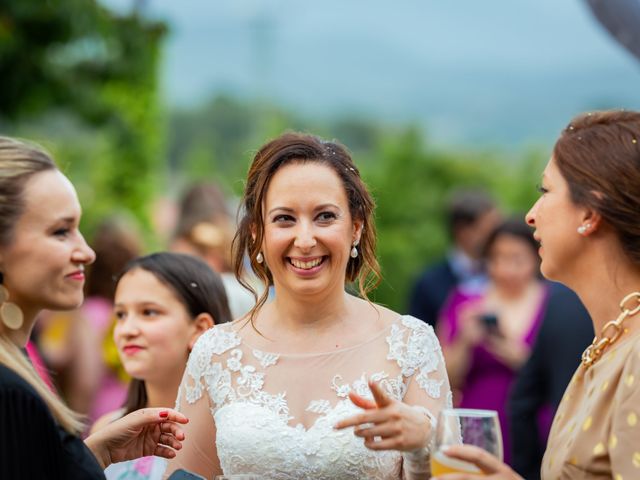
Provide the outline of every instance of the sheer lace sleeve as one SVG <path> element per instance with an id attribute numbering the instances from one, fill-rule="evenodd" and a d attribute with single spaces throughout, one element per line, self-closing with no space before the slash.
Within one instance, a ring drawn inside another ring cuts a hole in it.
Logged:
<path id="1" fill-rule="evenodd" d="M 213 416 L 216 408 L 216 400 L 225 390 L 224 385 L 230 383 L 230 372 L 223 367 L 221 354 L 240 343 L 240 339 L 231 332 L 215 327 L 199 337 L 190 355 L 176 401 L 176 408 L 189 418 L 189 424 L 182 426 L 186 436 L 183 447 L 169 463 L 165 475 L 167 476 L 177 469 L 182 468 L 210 479 L 222 473 L 216 447 L 216 428 Z"/>
<path id="2" fill-rule="evenodd" d="M 440 345 L 432 327 L 413 317 L 404 316 L 400 325 L 393 325 L 391 333 L 388 339 L 389 347 L 388 358 L 397 362 L 405 379 L 406 392 L 402 401 L 418 409 L 428 417 L 434 427 L 439 412 L 444 408 L 452 408 L 452 396 L 446 372 L 445 364 Z M 403 455 L 403 477 L 407 479 L 428 478 L 430 470 L 428 445 L 422 450 Z"/>

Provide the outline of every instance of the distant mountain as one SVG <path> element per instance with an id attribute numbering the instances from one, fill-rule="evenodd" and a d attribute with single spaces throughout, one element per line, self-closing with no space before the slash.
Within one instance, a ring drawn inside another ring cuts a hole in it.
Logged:
<path id="1" fill-rule="evenodd" d="M 433 142 L 445 144 L 516 146 L 532 142 L 550 142 L 565 123 L 576 113 L 587 109 L 624 107 L 640 109 L 640 64 L 611 40 L 580 0 L 493 0 L 485 3 L 477 0 L 401 0 L 394 2 L 378 0 L 325 0 L 317 3 L 298 0 L 181 0 L 146 0 L 146 14 L 166 19 L 173 29 L 167 47 L 163 78 L 166 101 L 171 105 L 197 105 L 204 97 L 220 92 L 271 99 L 305 115 L 331 117 L 347 113 L 365 115 L 386 123 L 416 121 L 423 124 Z M 105 3 L 118 8 L 128 8 L 132 0 L 110 0 Z"/>

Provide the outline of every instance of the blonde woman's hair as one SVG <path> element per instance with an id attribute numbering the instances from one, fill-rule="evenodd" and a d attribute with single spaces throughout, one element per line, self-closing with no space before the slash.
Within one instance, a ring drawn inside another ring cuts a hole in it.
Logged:
<path id="1" fill-rule="evenodd" d="M 39 147 L 22 141 L 6 137 L 0 137 L 0 246 L 6 246 L 12 243 L 15 225 L 25 209 L 24 194 L 24 188 L 28 180 L 37 173 L 57 169 L 51 157 Z M 0 363 L 18 374 L 33 387 L 46 403 L 56 421 L 68 432 L 76 434 L 82 432 L 83 426 L 80 415 L 72 411 L 55 393 L 50 390 L 18 347 L 10 340 L 4 327 L 0 322 Z M 0 284 L 3 279 L 0 274 Z"/>

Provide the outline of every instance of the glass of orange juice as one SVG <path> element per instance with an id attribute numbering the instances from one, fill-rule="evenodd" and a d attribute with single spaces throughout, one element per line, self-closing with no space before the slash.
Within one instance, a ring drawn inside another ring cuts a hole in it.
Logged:
<path id="1" fill-rule="evenodd" d="M 486 450 L 502 461 L 503 457 L 503 449 L 501 431 L 497 412 L 490 410 L 466 409 L 445 409 L 440 412 L 436 428 L 431 463 L 432 476 L 436 476 L 451 473 L 470 473 L 483 477 L 482 471 L 470 463 L 448 457 L 443 451 L 445 447 L 464 444 L 477 446 Z"/>

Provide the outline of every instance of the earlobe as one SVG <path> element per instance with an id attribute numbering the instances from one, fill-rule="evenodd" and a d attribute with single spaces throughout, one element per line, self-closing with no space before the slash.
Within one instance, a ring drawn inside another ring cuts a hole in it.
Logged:
<path id="1" fill-rule="evenodd" d="M 189 351 L 191 351 L 197 340 L 202 334 L 215 325 L 215 322 L 212 316 L 208 313 L 201 313 L 193 320 L 193 324 L 195 329 L 189 342 Z"/>
<path id="2" fill-rule="evenodd" d="M 352 244 L 358 245 L 360 242 L 361 237 L 363 228 L 363 221 L 359 220 L 355 220 L 353 223 L 354 227 L 353 237 L 352 240 Z"/>
<path id="3" fill-rule="evenodd" d="M 600 227 L 602 220 L 602 216 L 597 212 L 593 210 L 588 210 L 583 217 L 581 225 L 577 229 L 579 234 L 587 236 L 596 232 Z"/>

